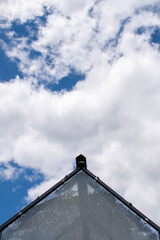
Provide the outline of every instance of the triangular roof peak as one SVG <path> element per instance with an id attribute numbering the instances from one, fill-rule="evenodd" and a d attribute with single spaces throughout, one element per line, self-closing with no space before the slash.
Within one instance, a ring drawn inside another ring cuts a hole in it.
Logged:
<path id="1" fill-rule="evenodd" d="M 76 157 L 76 169 L 43 194 L 19 212 L 0 227 L 0 240 L 32 240 L 30 239 L 41 240 L 45 239 L 50 240 L 68 240 L 95 240 L 99 239 L 112 240 L 160 240 L 160 228 L 153 222 L 113 190 L 87 169 L 86 157 L 81 154 Z"/>

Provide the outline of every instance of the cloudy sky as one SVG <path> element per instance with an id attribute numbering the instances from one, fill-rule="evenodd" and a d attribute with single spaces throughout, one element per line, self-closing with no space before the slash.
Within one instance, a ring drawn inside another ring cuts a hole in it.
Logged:
<path id="1" fill-rule="evenodd" d="M 14 0 L 0 0 L 0 7 L 0 207 L 0 225 L 27 204 L 75 168 L 75 157 L 81 153 L 87 157 L 88 168 L 96 175 L 156 223 L 160 224 L 160 211 L 158 211 L 160 202 L 160 73 L 160 5 L 159 0 L 124 0 L 123 4 L 118 0 Z"/>

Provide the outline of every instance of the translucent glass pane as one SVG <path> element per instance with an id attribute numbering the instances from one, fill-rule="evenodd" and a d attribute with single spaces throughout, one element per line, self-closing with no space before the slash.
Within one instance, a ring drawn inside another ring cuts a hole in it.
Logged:
<path id="1" fill-rule="evenodd" d="M 158 233 L 157 231 L 126 207 L 111 194 L 102 187 L 85 173 L 82 171 L 75 175 L 75 176 L 29 211 L 23 216 L 8 227 L 2 232 L 2 240 L 70 240 L 159 240 Z"/>

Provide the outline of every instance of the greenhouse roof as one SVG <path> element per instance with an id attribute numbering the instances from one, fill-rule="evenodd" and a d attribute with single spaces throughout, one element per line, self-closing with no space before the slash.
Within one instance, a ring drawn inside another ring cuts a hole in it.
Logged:
<path id="1" fill-rule="evenodd" d="M 52 240 L 92 240 L 126 240 L 160 240 L 160 228 L 153 222 L 133 206 L 104 183 L 87 169 L 86 159 L 83 155 L 79 155 L 76 159 L 77 168 L 63 179 L 35 200 L 2 225 L 0 228 L 0 240 L 45 240 L 43 239 Z"/>

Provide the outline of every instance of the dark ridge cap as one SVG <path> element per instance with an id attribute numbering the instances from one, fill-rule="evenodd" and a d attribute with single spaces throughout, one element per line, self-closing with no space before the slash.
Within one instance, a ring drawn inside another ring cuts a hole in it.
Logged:
<path id="1" fill-rule="evenodd" d="M 86 157 L 81 154 L 80 155 L 76 157 L 76 164 L 77 170 L 78 168 L 82 168 L 86 169 L 87 168 Z"/>

